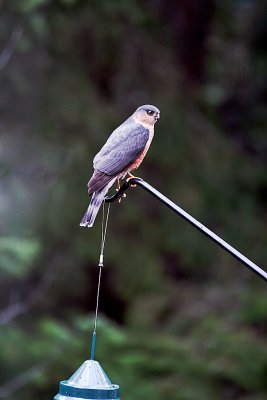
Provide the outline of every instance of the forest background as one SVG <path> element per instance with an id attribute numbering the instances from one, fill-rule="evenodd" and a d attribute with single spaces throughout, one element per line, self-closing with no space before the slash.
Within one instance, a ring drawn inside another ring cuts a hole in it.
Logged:
<path id="1" fill-rule="evenodd" d="M 146 0 L 101 0 L 0 0 L 0 339 L 0 398 L 50 400 L 57 393 L 59 381 L 68 378 L 89 355 L 97 282 L 101 221 L 100 215 L 93 229 L 81 229 L 78 224 L 88 204 L 86 184 L 92 172 L 92 159 L 112 131 L 140 105 L 149 103 L 161 108 L 161 118 L 156 126 L 153 144 L 138 174 L 263 268 L 267 259 L 267 176 L 266 172 L 267 144 L 266 135 L 267 1 L 237 0 Z M 112 205 L 105 254 L 105 266 L 101 291 L 99 329 L 96 356 L 113 382 L 121 385 L 121 398 L 129 400 L 190 400 L 223 399 L 262 400 L 267 398 L 267 304 L 266 287 L 263 281 L 137 187 L 130 190 L 122 203 Z"/>

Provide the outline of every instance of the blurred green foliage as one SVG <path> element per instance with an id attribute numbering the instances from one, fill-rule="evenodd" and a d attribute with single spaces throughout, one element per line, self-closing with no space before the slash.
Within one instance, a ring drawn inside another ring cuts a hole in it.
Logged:
<path id="1" fill-rule="evenodd" d="M 265 2 L 201 0 L 182 2 L 147 1 L 41 0 L 2 1 L 0 33 L 0 277 L 1 306 L 0 311 L 0 357 L 1 373 L 0 398 L 17 399 L 52 399 L 57 392 L 59 380 L 68 378 L 89 355 L 90 335 L 95 302 L 101 221 L 100 216 L 92 230 L 79 228 L 79 222 L 87 206 L 86 183 L 92 171 L 92 159 L 113 129 L 141 104 L 150 103 L 160 107 L 161 119 L 156 126 L 153 144 L 138 174 L 160 190 L 258 264 L 265 265 L 267 256 L 266 201 L 267 197 L 266 82 L 266 6 Z M 112 380 L 121 386 L 121 397 L 130 400 L 202 400 L 211 399 L 264 400 L 267 395 L 267 312 L 266 289 L 263 282 L 139 189 L 129 191 L 121 204 L 112 204 L 105 256 L 105 264 L 101 291 L 99 331 L 96 356 Z"/>
<path id="2" fill-rule="evenodd" d="M 5 272 L 9 276 L 13 276 L 17 278 L 22 278 L 25 274 L 29 273 L 28 268 L 32 266 L 35 260 L 37 254 L 40 247 L 38 242 L 34 239 L 30 239 L 11 237 L 2 237 L 0 240 L 0 256 L 1 272 Z"/>

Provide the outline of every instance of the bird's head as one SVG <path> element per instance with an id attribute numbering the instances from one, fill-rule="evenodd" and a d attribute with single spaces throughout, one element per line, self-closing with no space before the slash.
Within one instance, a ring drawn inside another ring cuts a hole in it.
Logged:
<path id="1" fill-rule="evenodd" d="M 152 105 L 142 105 L 134 112 L 133 116 L 136 121 L 145 125 L 150 125 L 150 126 L 154 125 L 156 121 L 160 118 L 160 110 L 156 107 Z"/>

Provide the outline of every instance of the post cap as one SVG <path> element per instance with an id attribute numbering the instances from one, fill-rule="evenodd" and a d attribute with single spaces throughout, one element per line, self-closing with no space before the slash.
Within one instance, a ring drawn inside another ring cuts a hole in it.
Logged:
<path id="1" fill-rule="evenodd" d="M 59 392 L 54 398 L 54 400 L 70 400 L 91 399 L 89 400 L 97 399 L 108 400 L 110 399 L 119 400 L 119 386 L 111 383 L 111 382 L 98 362 L 94 360 L 86 360 L 68 380 L 60 381 Z"/>

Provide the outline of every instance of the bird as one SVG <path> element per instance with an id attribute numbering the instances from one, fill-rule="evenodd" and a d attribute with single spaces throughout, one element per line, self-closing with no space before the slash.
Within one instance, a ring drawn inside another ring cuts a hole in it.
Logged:
<path id="1" fill-rule="evenodd" d="M 81 227 L 92 227 L 100 207 L 108 191 L 117 179 L 119 190 L 120 184 L 120 179 L 125 177 L 127 174 L 132 177 L 131 171 L 138 168 L 142 162 L 151 144 L 154 134 L 154 125 L 160 117 L 160 110 L 156 107 L 152 105 L 142 105 L 136 109 L 134 113 L 129 118 L 113 131 L 104 145 L 94 158 L 93 163 L 94 172 L 87 185 L 88 189 L 88 193 L 91 198 L 90 203 L 80 223 Z"/>

